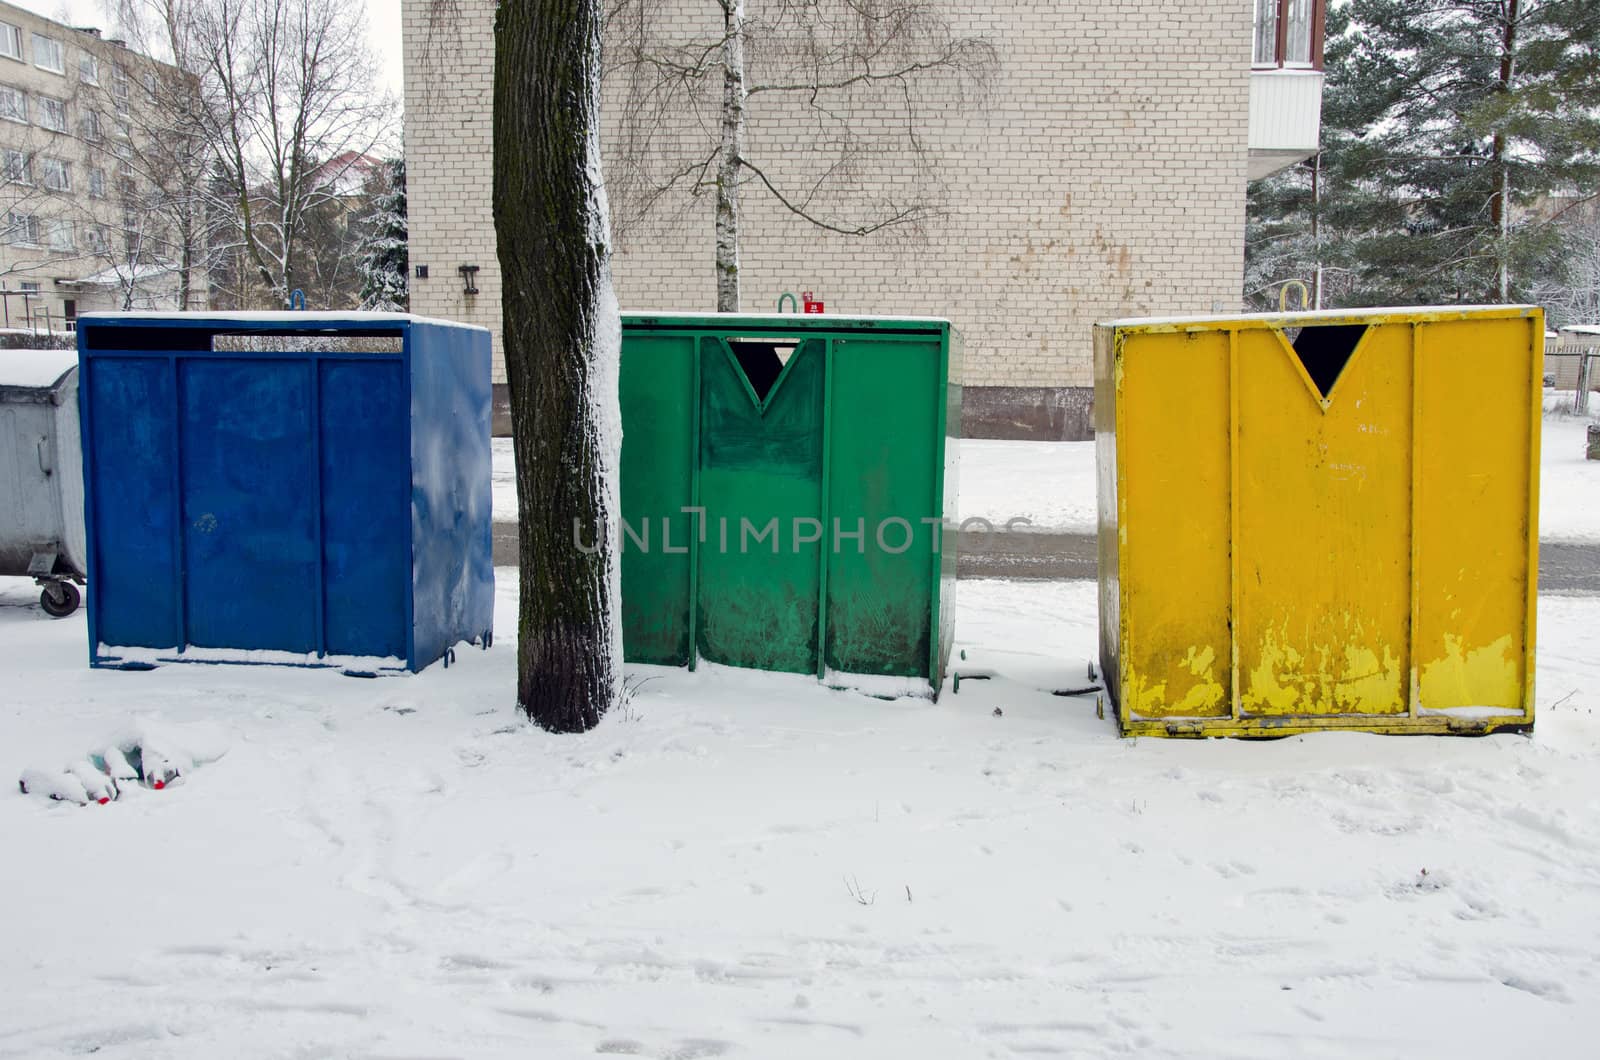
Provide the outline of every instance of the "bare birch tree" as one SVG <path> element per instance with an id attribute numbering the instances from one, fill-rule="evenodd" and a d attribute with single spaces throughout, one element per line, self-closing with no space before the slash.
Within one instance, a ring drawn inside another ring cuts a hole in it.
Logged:
<path id="1" fill-rule="evenodd" d="M 270 305 L 286 306 L 292 291 L 312 274 L 305 243 L 311 228 L 348 194 L 356 165 L 393 135 L 395 102 L 378 90 L 376 59 L 367 41 L 362 6 L 339 0 L 115 0 L 121 21 L 195 79 L 199 104 L 193 116 L 206 177 L 188 184 L 207 198 L 212 216 L 222 212 L 231 222 L 242 275 Z M 248 305 L 251 297 L 241 290 L 238 301 Z"/>
<path id="2" fill-rule="evenodd" d="M 996 51 L 984 38 L 957 36 L 937 4 L 928 0 L 765 0 L 709 0 L 697 25 L 694 6 L 638 0 L 613 0 L 607 27 L 607 77 L 622 83 L 610 182 L 621 239 L 672 196 L 713 196 L 718 311 L 738 311 L 742 199 L 747 189 L 768 196 L 790 214 L 819 229 L 857 238 L 891 228 L 920 225 L 940 212 L 936 158 L 925 141 L 931 88 L 949 105 L 977 101 L 996 64 Z M 766 157 L 750 149 L 748 133 L 754 111 L 757 117 L 789 117 L 811 160 L 803 172 L 793 165 L 794 155 Z M 895 180 L 883 179 L 890 168 L 902 174 Z"/>
<path id="3" fill-rule="evenodd" d="M 1600 324 L 1600 204 L 1586 203 L 1587 209 L 1575 209 L 1557 225 L 1561 240 L 1548 256 L 1530 286 L 1530 295 L 1546 309 L 1550 327 L 1578 324 Z"/>

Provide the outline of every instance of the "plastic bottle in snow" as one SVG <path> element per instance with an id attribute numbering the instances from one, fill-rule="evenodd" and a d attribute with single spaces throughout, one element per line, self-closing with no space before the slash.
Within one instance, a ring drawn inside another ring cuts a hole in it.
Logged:
<path id="1" fill-rule="evenodd" d="M 19 787 L 22 793 L 48 798 L 55 801 L 73 802 L 78 805 L 87 805 L 89 797 L 82 783 L 73 774 L 62 771 L 56 772 L 33 769 L 23 771 L 19 779 Z"/>
<path id="2" fill-rule="evenodd" d="M 90 759 L 84 759 L 69 764 L 66 768 L 67 772 L 81 783 L 89 800 L 102 805 L 107 804 L 118 796 L 118 789 L 110 776 L 100 770 Z"/>

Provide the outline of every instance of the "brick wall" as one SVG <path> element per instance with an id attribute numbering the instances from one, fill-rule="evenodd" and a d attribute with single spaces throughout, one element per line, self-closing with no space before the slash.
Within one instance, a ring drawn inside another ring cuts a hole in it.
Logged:
<path id="1" fill-rule="evenodd" d="M 1044 7 L 993 0 L 948 14 L 956 34 L 988 39 L 1000 57 L 984 98 L 962 105 L 938 98 L 946 83 L 934 78 L 920 87 L 924 152 L 936 163 L 933 176 L 892 143 L 879 151 L 861 182 L 814 205 L 843 218 L 868 218 L 875 202 L 899 199 L 918 181 L 938 213 L 918 231 L 895 230 L 857 239 L 823 232 L 795 217 L 754 186 L 745 192 L 741 270 L 745 311 L 769 311 L 782 291 L 814 290 L 832 313 L 934 314 L 950 317 L 966 336 L 965 384 L 988 387 L 1090 387 L 1092 322 L 1118 316 L 1235 310 L 1242 285 L 1251 11 L 1245 0 L 1066 2 Z M 404 0 L 408 183 L 412 263 L 429 265 L 430 279 L 413 281 L 413 311 L 483 324 L 497 331 L 499 285 L 489 200 L 493 0 Z M 712 196 L 695 197 L 675 192 L 643 222 L 621 231 L 613 269 L 624 309 L 714 309 Z M 752 98 L 747 151 L 773 177 L 797 189 L 829 159 L 803 101 L 765 95 Z M 888 144 L 899 112 L 866 93 L 844 107 L 855 132 Z M 715 3 L 672 0 L 687 35 L 718 23 Z M 701 140 L 688 116 L 671 134 L 665 165 L 698 149 Z M 476 297 L 463 296 L 457 264 L 480 264 Z M 607 114 L 617 114 L 624 86 L 606 84 Z M 430 28 L 430 9 L 456 12 Z"/>
<path id="2" fill-rule="evenodd" d="M 492 169 L 493 0 L 402 0 L 405 92 L 404 138 L 407 167 L 407 203 L 412 312 L 485 326 L 492 331 L 496 383 L 505 382 L 499 305 L 501 287 L 491 209 Z M 465 295 L 459 265 L 477 264 L 476 295 Z M 415 277 L 417 266 L 427 266 L 427 279 Z"/>

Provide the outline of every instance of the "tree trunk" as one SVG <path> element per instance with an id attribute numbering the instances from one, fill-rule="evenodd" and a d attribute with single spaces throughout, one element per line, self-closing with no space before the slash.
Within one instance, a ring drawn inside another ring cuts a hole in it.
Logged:
<path id="1" fill-rule="evenodd" d="M 746 92 L 743 51 L 745 24 L 744 0 L 721 0 L 725 18 L 723 49 L 724 83 L 719 164 L 716 185 L 716 246 L 717 308 L 719 312 L 738 312 L 740 308 L 739 248 L 739 206 L 738 181 L 743 151 Z"/>
<path id="2" fill-rule="evenodd" d="M 1313 290 L 1312 307 L 1316 310 L 1323 309 L 1323 254 L 1320 218 L 1321 196 L 1321 151 L 1313 155 L 1310 214 L 1310 226 L 1314 260 L 1313 275 Z"/>
<path id="3" fill-rule="evenodd" d="M 1491 200 L 1491 219 L 1496 231 L 1496 277 L 1492 300 L 1504 303 L 1511 301 L 1510 265 L 1511 241 L 1511 217 L 1509 160 L 1507 156 L 1507 138 L 1504 133 L 1495 133 L 1492 146 L 1492 162 L 1496 185 Z M 1503 94 L 1511 92 L 1515 69 L 1516 31 L 1520 0 L 1503 0 L 1501 8 L 1503 15 L 1500 64 L 1497 91 Z"/>
<path id="4" fill-rule="evenodd" d="M 520 579 L 517 704 L 534 722 L 553 732 L 579 732 L 593 727 L 622 694 L 619 559 L 616 516 L 621 433 L 617 386 L 621 330 L 609 270 L 609 222 L 601 179 L 598 129 L 601 15 L 598 0 L 500 0 L 496 18 L 494 109 L 494 216 L 503 283 L 502 317 L 517 471 Z"/>
<path id="5" fill-rule="evenodd" d="M 193 308 L 190 303 L 191 298 L 192 274 L 194 268 L 193 255 L 193 227 L 185 223 L 180 229 L 181 248 L 180 255 L 178 305 L 179 311 L 187 311 Z M 191 215 L 192 205 L 186 204 L 183 209 L 186 218 Z"/>

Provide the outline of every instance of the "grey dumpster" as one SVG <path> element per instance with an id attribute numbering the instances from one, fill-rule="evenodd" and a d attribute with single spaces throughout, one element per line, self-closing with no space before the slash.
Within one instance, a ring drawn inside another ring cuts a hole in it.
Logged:
<path id="1" fill-rule="evenodd" d="M 42 586 L 41 605 L 50 615 L 61 618 L 77 609 L 81 596 L 74 583 L 83 584 L 86 554 L 76 352 L 69 350 L 0 350 L 0 575 L 31 576 Z"/>

